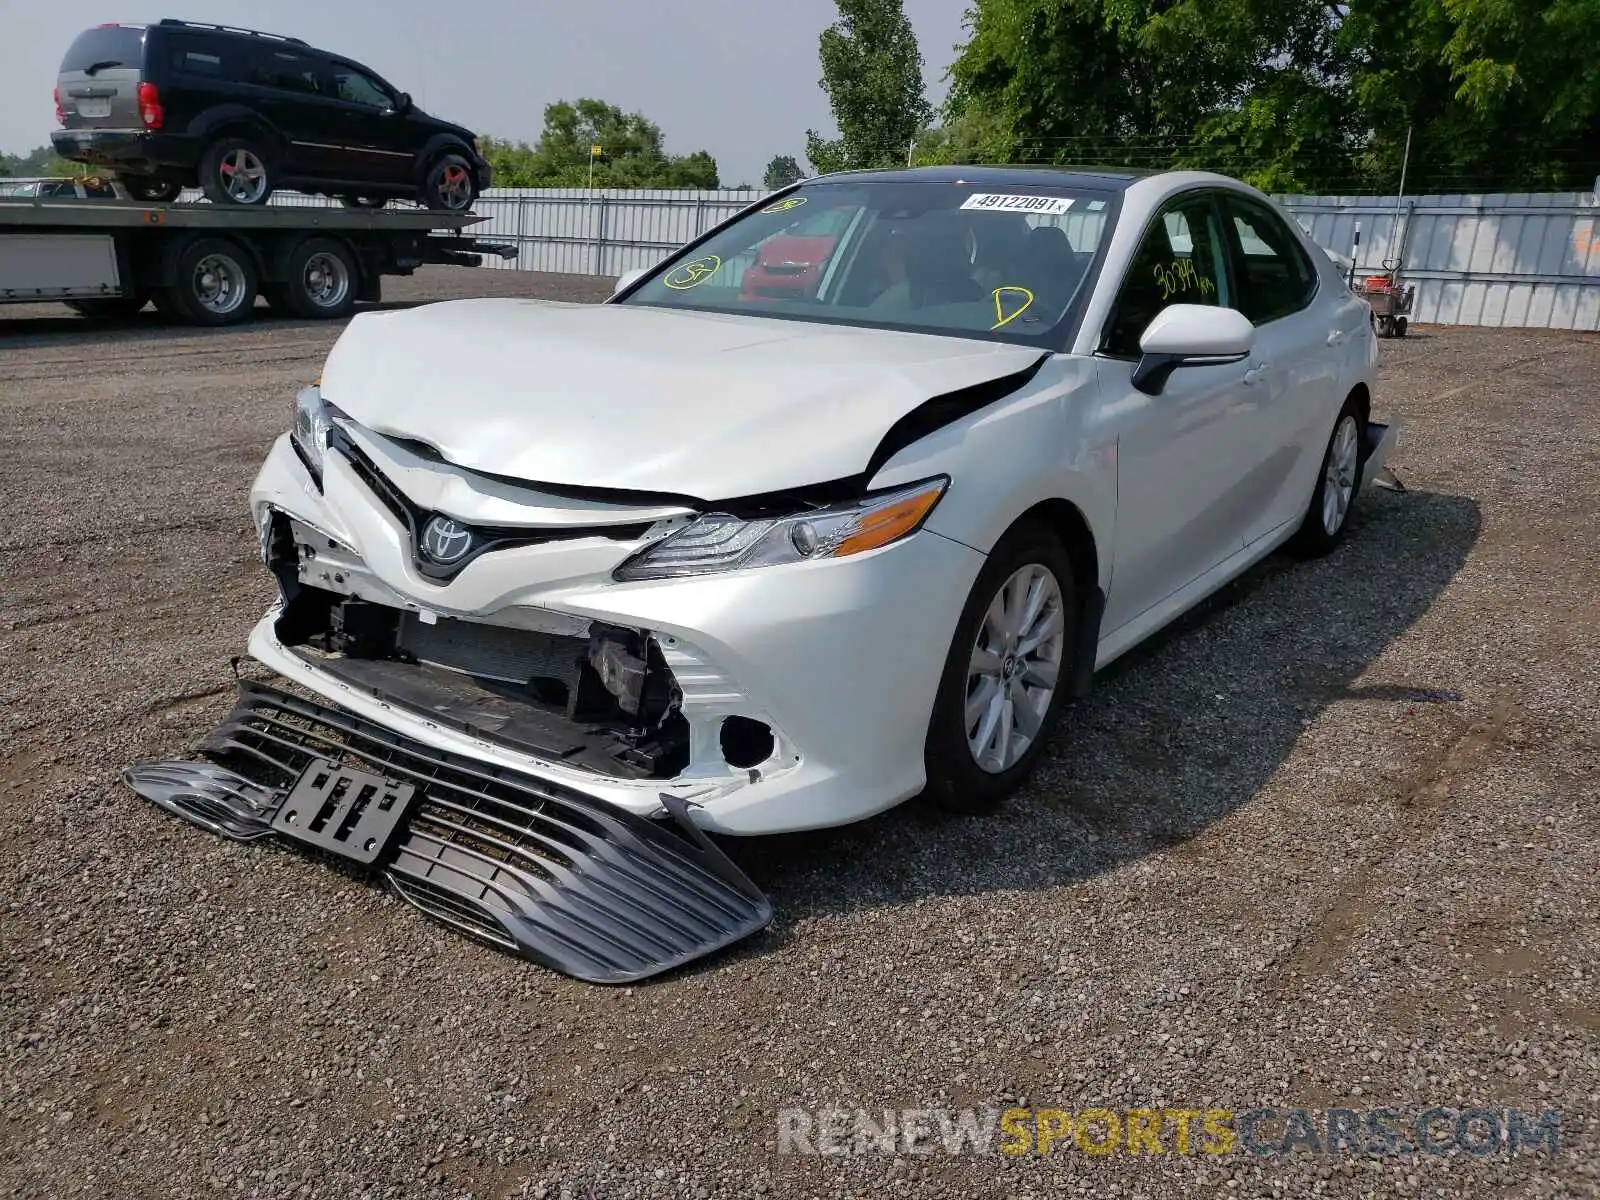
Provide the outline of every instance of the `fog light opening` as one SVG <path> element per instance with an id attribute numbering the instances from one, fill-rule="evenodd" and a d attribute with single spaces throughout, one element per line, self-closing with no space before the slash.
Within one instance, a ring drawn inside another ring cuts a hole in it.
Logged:
<path id="1" fill-rule="evenodd" d="M 763 722 L 734 714 L 723 721 L 720 732 L 720 745 L 724 759 L 731 766 L 742 769 L 753 767 L 771 757 L 775 748 L 775 738 L 771 727 Z"/>

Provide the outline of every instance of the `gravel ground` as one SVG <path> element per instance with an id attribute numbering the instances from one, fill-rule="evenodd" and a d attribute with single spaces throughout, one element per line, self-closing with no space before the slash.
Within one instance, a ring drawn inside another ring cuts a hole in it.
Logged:
<path id="1" fill-rule="evenodd" d="M 0 319 L 0 820 L 0 1185 L 8 1196 L 673 1197 L 1185 1195 L 1537 1197 L 1600 1195 L 1600 821 L 1600 602 L 1594 546 L 1600 514 L 1600 338 L 1562 333 L 1425 329 L 1383 347 L 1382 409 L 1409 422 L 1394 464 L 1411 491 L 1365 498 L 1345 547 L 1313 565 L 1271 560 L 1109 675 L 1074 713 L 1028 793 L 991 819 L 945 820 L 912 805 L 853 829 L 732 846 L 775 902 L 775 927 L 729 954 L 647 987 L 591 988 L 465 942 L 377 891 L 288 852 L 235 846 L 187 827 L 122 789 L 115 774 L 129 761 L 180 754 L 230 706 L 230 659 L 270 597 L 244 506 L 248 481 L 337 330 L 277 319 L 222 333 L 161 328 L 153 317 L 103 329 L 44 305 Z M 1563 1139 L 1557 1156 L 1155 1155 L 778 1155 L 778 1110 L 835 1104 L 850 1108 L 1037 1107 L 1560 1107 Z M 498 292 L 593 300 L 605 281 L 436 269 L 390 287 L 391 301 Z"/>

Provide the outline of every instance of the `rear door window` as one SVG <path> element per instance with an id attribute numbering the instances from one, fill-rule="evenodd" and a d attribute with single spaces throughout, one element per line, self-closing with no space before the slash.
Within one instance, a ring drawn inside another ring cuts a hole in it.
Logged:
<path id="1" fill-rule="evenodd" d="M 262 47 L 255 50 L 246 78 L 247 82 L 275 90 L 306 95 L 324 95 L 322 74 L 317 60 L 305 54 L 273 47 Z"/>
<path id="2" fill-rule="evenodd" d="M 1316 292 L 1317 278 L 1313 264 L 1284 221 L 1264 206 L 1243 197 L 1228 195 L 1221 200 L 1229 216 L 1238 286 L 1237 308 L 1258 325 L 1292 315 L 1308 306 Z"/>

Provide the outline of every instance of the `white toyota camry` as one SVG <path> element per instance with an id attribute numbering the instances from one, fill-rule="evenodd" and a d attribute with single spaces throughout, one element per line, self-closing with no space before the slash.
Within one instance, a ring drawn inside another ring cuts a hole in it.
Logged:
<path id="1" fill-rule="evenodd" d="M 250 654 L 274 671 L 410 740 L 558 782 L 642 815 L 660 812 L 663 792 L 683 798 L 703 829 L 745 835 L 832 825 L 866 817 L 926 790 L 953 806 L 990 806 L 1022 784 L 1068 700 L 1103 666 L 1284 542 L 1317 554 L 1340 542 L 1354 498 L 1382 465 L 1389 437 L 1371 417 L 1377 350 L 1368 310 L 1314 243 L 1265 196 L 1234 180 L 1195 172 L 1136 177 L 1029 169 L 944 168 L 821 177 L 763 201 L 619 287 L 601 306 L 486 298 L 357 316 L 255 481 L 250 502 L 283 597 L 252 632 Z"/>
<path id="2" fill-rule="evenodd" d="M 1382 471 L 1394 429 L 1371 419 L 1377 347 L 1369 309 L 1319 249 L 1260 192 L 1215 174 L 1120 175 L 994 168 L 945 168 L 823 176 L 761 201 L 592 305 L 486 298 L 355 317 L 256 478 L 250 501 L 279 598 L 250 634 L 250 655 L 296 688 L 246 683 L 236 711 L 204 744 L 211 762 L 147 764 L 126 773 L 135 790 L 201 826 L 244 840 L 277 833 L 382 871 L 407 900 L 459 928 L 586 978 L 618 982 L 666 969 L 759 929 L 772 909 L 705 832 L 756 834 L 850 823 L 922 792 L 957 808 L 992 806 L 1025 781 L 1063 708 L 1102 667 L 1278 546 L 1323 554 L 1341 542 L 1355 497 Z"/>

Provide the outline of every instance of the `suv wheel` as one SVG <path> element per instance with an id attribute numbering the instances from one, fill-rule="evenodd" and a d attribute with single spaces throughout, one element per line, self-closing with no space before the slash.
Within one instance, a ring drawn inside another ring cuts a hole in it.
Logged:
<path id="1" fill-rule="evenodd" d="M 246 138 L 228 137 L 211 144 L 202 156 L 199 173 L 204 194 L 214 203 L 252 206 L 265 205 L 273 190 L 266 152 L 255 142 Z"/>
<path id="2" fill-rule="evenodd" d="M 176 182 L 166 181 L 147 176 L 131 177 L 124 176 L 119 180 L 132 198 L 143 202 L 156 203 L 168 203 L 176 200 L 181 195 L 182 185 Z"/>
<path id="3" fill-rule="evenodd" d="M 469 211 L 477 198 L 477 188 L 471 164 L 459 153 L 446 153 L 432 163 L 424 180 L 422 197 L 425 205 L 431 209 L 461 212 Z"/>

